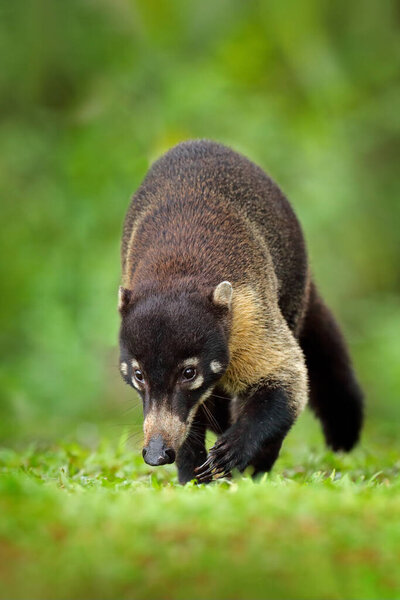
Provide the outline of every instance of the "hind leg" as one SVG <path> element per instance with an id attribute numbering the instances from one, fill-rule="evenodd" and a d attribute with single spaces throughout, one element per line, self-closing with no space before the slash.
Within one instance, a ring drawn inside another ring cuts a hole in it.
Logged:
<path id="1" fill-rule="evenodd" d="M 310 390 L 310 403 L 311 407 L 321 422 L 327 444 L 334 450 L 351 450 L 359 439 L 363 418 L 363 395 L 354 374 L 346 344 L 339 328 L 332 314 L 318 295 L 316 288 L 312 285 L 310 293 L 309 305 L 305 317 L 299 341 L 304 353 L 309 374 Z"/>

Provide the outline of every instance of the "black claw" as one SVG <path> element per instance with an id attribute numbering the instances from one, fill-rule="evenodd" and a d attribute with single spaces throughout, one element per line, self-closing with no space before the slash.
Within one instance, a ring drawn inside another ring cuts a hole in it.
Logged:
<path id="1" fill-rule="evenodd" d="M 204 471 L 201 475 L 197 475 L 196 478 L 199 482 L 205 481 L 205 480 L 214 478 L 213 477 L 212 472 L 207 470 L 208 471 Z"/>
<path id="2" fill-rule="evenodd" d="M 217 440 L 213 447 L 209 451 L 208 457 L 204 463 L 195 469 L 195 477 L 199 483 L 206 480 L 210 480 L 230 476 L 232 469 L 237 468 L 235 457 L 235 452 L 227 441 L 223 439 L 221 440 Z"/>
<path id="3" fill-rule="evenodd" d="M 204 475 L 204 474 L 209 472 L 210 471 L 210 467 L 208 465 L 207 467 L 198 472 L 196 472 L 195 476 L 198 477 L 200 477 Z"/>
<path id="4" fill-rule="evenodd" d="M 212 457 L 210 456 L 208 456 L 207 460 L 202 464 L 199 466 L 195 468 L 195 472 L 198 472 L 202 470 L 208 466 L 211 462 L 212 461 Z"/>
<path id="5" fill-rule="evenodd" d="M 212 469 L 211 460 L 209 464 L 204 463 L 201 470 L 196 471 L 195 476 L 198 480 L 200 480 L 208 477 L 212 477 Z"/>

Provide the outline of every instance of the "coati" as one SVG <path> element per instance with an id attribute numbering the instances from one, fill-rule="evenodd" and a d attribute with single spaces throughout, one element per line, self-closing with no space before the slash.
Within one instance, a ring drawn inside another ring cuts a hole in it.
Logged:
<path id="1" fill-rule="evenodd" d="M 144 459 L 150 466 L 177 462 L 179 482 L 205 482 L 251 466 L 255 475 L 270 470 L 278 456 L 283 440 L 309 397 L 311 407 L 321 422 L 327 443 L 332 449 L 349 451 L 359 439 L 363 413 L 362 394 L 353 372 L 347 348 L 336 321 L 322 300 L 310 275 L 305 244 L 299 223 L 289 203 L 277 185 L 257 166 L 231 149 L 210 141 L 188 141 L 175 146 L 153 164 L 130 204 L 123 227 L 122 254 L 123 285 L 119 289 L 120 333 L 120 368 L 123 379 L 138 391 L 143 401 L 144 419 Z M 217 433 L 217 441 L 207 454 L 205 444 L 207 427 Z"/>

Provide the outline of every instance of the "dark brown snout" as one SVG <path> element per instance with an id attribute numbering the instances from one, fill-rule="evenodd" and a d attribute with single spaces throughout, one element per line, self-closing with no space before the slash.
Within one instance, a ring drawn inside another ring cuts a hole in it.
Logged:
<path id="1" fill-rule="evenodd" d="M 173 449 L 167 447 L 161 434 L 150 439 L 147 447 L 143 448 L 142 453 L 144 459 L 146 463 L 152 466 L 156 466 L 173 463 L 176 455 Z"/>

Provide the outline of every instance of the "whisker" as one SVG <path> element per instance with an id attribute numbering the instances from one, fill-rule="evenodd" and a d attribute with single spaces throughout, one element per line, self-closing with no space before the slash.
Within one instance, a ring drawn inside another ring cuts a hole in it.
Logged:
<path id="1" fill-rule="evenodd" d="M 214 426 L 215 429 L 220 433 L 222 433 L 221 427 L 220 426 L 215 418 L 212 414 L 210 410 L 206 405 L 205 403 L 201 406 L 203 406 L 206 416 L 209 420 L 209 423 Z"/>
<path id="2" fill-rule="evenodd" d="M 189 437 L 190 437 L 194 440 L 200 443 L 203 443 L 205 439 L 205 433 L 203 427 L 196 423 L 192 423 L 188 436 Z"/>
<path id="3" fill-rule="evenodd" d="M 199 432 L 195 432 L 191 431 L 189 435 L 193 440 L 199 442 L 199 443 L 203 443 L 204 441 L 204 436 L 202 436 Z"/>
<path id="4" fill-rule="evenodd" d="M 141 439 L 140 437 L 139 439 L 139 434 L 137 433 L 132 433 L 134 434 L 130 434 L 127 438 L 127 442 L 129 442 L 133 444 L 138 444 Z"/>
<path id="5" fill-rule="evenodd" d="M 121 411 L 121 414 L 124 416 L 133 412 L 137 411 L 139 407 L 136 405 L 137 406 L 132 406 L 125 409 Z"/>
<path id="6" fill-rule="evenodd" d="M 214 393 L 214 392 L 211 394 L 211 398 L 213 397 L 225 400 L 232 400 L 232 398 L 230 397 L 222 396 Z"/>

